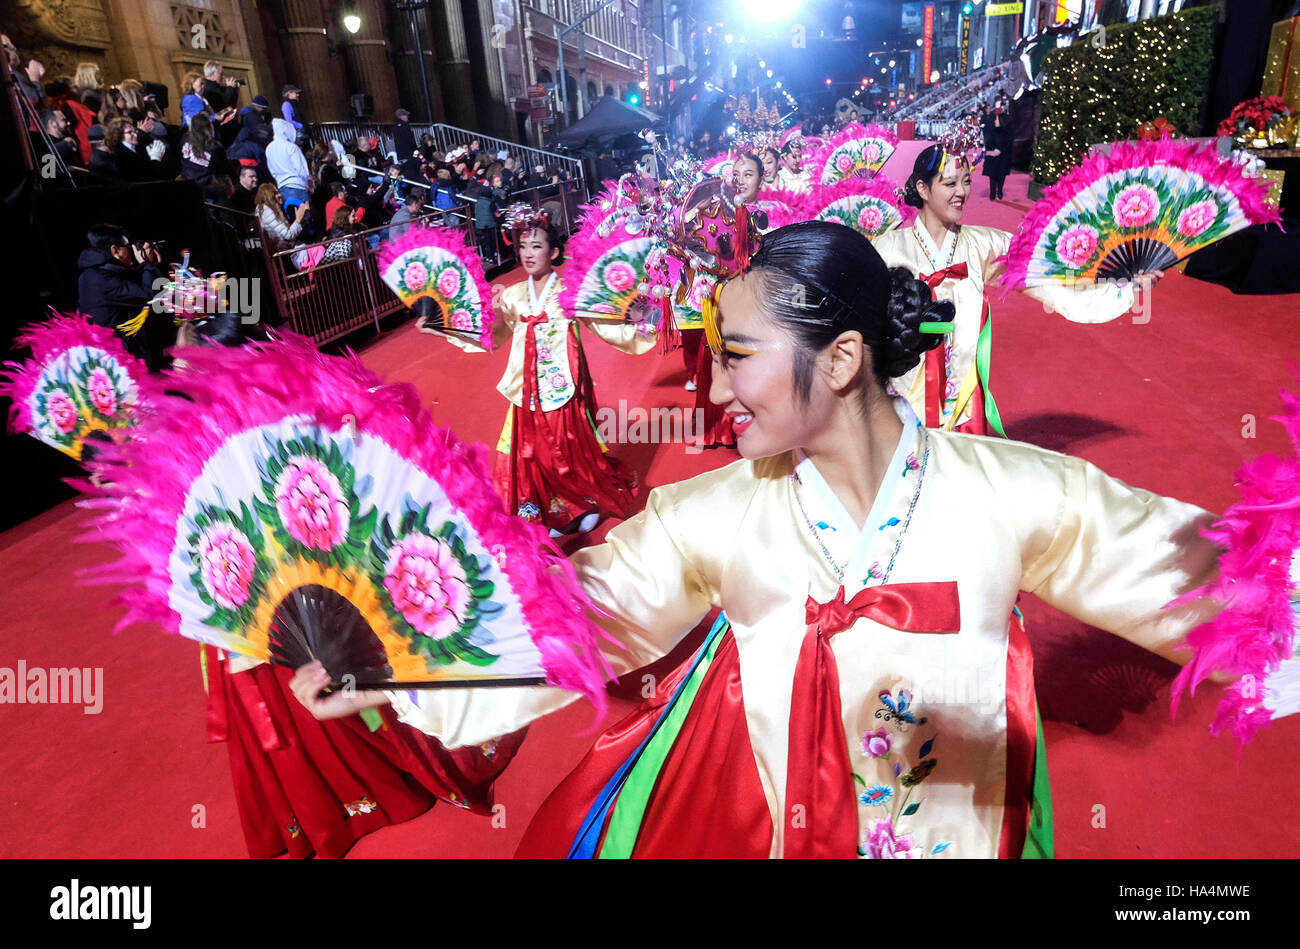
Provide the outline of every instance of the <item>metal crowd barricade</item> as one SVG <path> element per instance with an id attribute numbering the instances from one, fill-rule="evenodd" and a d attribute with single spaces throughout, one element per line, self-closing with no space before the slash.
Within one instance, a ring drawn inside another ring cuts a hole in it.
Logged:
<path id="1" fill-rule="evenodd" d="M 547 209 L 563 234 L 567 236 L 578 228 L 581 207 L 589 198 L 582 181 L 562 181 L 557 184 L 551 183 L 535 187 L 512 191 L 508 199 L 508 203 L 524 202 L 529 204 L 536 210 Z"/>
<path id="2" fill-rule="evenodd" d="M 312 244 L 299 246 L 268 255 L 271 280 L 285 322 L 292 331 L 311 338 L 319 345 L 341 338 L 370 323 L 380 332 L 380 320 L 403 309 L 403 304 L 383 281 L 378 266 L 378 248 L 393 225 L 385 225 L 342 237 L 328 238 Z M 464 215 L 463 205 L 446 211 L 438 210 L 418 220 L 437 226 L 452 226 L 465 232 L 468 246 L 475 246 L 471 214 L 465 221 L 453 221 L 458 216 Z M 341 239 L 351 241 L 351 253 L 347 258 L 300 268 L 293 260 L 303 262 L 318 247 L 322 253 Z M 408 226 L 427 226 L 423 222 Z"/>
<path id="3" fill-rule="evenodd" d="M 425 132 L 432 136 L 439 151 L 446 152 L 477 139 L 483 149 L 494 155 L 504 150 L 511 156 L 520 159 L 529 171 L 538 166 L 555 166 L 567 171 L 573 181 L 585 182 L 585 173 L 580 159 L 494 137 L 470 130 L 444 124 L 410 125 L 417 141 Z M 345 147 L 361 135 L 372 136 L 379 140 L 384 153 L 394 150 L 392 123 L 336 122 L 312 124 L 309 129 L 312 142 L 338 141 Z"/>

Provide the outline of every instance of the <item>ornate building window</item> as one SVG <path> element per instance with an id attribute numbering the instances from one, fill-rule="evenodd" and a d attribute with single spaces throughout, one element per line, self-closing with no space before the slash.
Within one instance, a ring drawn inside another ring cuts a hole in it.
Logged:
<path id="1" fill-rule="evenodd" d="M 221 57 L 227 55 L 234 37 L 223 27 L 219 14 L 209 10 L 174 3 L 169 6 L 179 45 L 186 49 L 194 50 L 202 58 Z M 202 29 L 195 30 L 196 25 Z"/>

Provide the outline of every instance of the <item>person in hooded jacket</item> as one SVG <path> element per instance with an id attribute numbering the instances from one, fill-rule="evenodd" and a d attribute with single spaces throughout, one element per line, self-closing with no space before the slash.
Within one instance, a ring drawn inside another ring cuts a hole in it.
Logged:
<path id="1" fill-rule="evenodd" d="M 269 173 L 274 179 L 287 207 L 307 203 L 309 199 L 310 184 L 310 171 L 305 157 L 296 143 L 297 131 L 290 123 L 278 117 L 271 121 L 275 139 L 265 148 Z"/>

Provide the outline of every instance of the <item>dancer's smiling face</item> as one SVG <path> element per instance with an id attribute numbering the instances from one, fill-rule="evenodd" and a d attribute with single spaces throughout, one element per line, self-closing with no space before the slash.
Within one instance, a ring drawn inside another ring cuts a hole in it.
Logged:
<path id="1" fill-rule="evenodd" d="M 718 326 L 723 342 L 723 353 L 714 355 L 713 376 L 709 397 L 730 416 L 737 439 L 737 451 L 746 459 L 759 459 L 809 444 L 815 434 L 827 427 L 836 400 L 815 371 L 808 400 L 801 399 L 796 391 L 794 364 L 796 340 L 764 311 L 761 298 L 763 282 L 754 270 L 724 285 L 719 299 Z"/>
<path id="2" fill-rule="evenodd" d="M 929 212 L 950 228 L 959 224 L 964 213 L 965 204 L 970 195 L 972 178 L 970 166 L 962 161 L 947 164 L 928 186 L 924 181 L 917 181 L 917 192 Z"/>

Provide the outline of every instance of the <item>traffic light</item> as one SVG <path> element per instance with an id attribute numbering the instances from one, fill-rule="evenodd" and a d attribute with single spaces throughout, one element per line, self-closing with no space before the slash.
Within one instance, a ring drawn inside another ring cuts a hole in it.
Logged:
<path id="1" fill-rule="evenodd" d="M 969 16 L 973 13 L 974 7 L 973 3 L 967 2 L 962 6 L 962 12 L 965 16 Z"/>
<path id="2" fill-rule="evenodd" d="M 627 102 L 632 105 L 639 105 L 640 101 L 640 97 L 637 93 L 633 92 L 634 93 L 629 93 Z"/>

